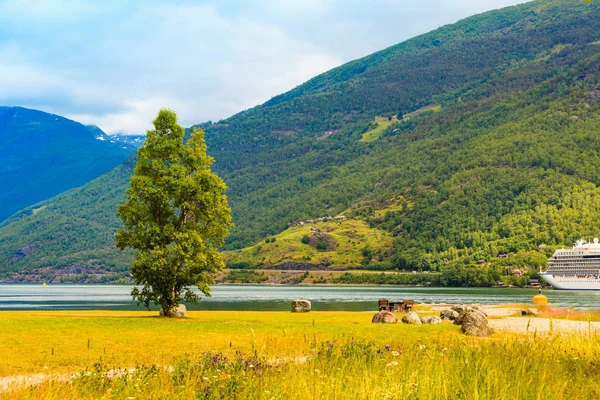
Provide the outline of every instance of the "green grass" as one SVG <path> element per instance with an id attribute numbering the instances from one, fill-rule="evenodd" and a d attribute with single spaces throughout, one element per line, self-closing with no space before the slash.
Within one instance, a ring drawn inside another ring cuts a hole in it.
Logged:
<path id="1" fill-rule="evenodd" d="M 377 121 L 377 127 L 364 133 L 359 141 L 367 143 L 373 142 L 379 139 L 383 133 L 392 123 L 397 121 L 390 121 L 384 120 L 386 121 Z"/>
<path id="2" fill-rule="evenodd" d="M 376 120 L 375 122 L 377 126 L 363 134 L 360 140 L 362 142 L 369 143 L 377 141 L 383 134 L 387 128 L 388 128 L 394 123 L 399 122 L 395 116 L 390 120 L 385 119 L 383 120 Z M 431 106 L 426 106 L 407 114 L 403 116 L 402 120 L 404 121 L 423 113 L 428 112 L 438 112 L 442 109 L 441 105 L 429 105 Z"/>
<path id="3" fill-rule="evenodd" d="M 228 263 L 241 262 L 247 262 L 254 267 L 278 265 L 287 262 L 298 262 L 319 264 L 327 263 L 334 267 L 343 267 L 359 265 L 362 258 L 361 251 L 366 245 L 373 250 L 389 248 L 393 238 L 388 232 L 371 228 L 363 221 L 349 219 L 344 221 L 324 222 L 301 226 L 294 226 L 273 237 L 276 241 L 267 243 L 263 241 L 255 245 L 238 250 L 225 252 L 225 258 Z M 306 235 L 311 236 L 311 228 L 318 228 L 322 234 L 327 235 L 336 241 L 337 247 L 332 251 L 321 251 L 310 245 L 302 243 L 302 237 Z"/>
<path id="4" fill-rule="evenodd" d="M 169 320 L 138 312 L 6 312 L 0 314 L 2 359 L 0 375 L 30 372 L 82 371 L 72 379 L 48 380 L 35 387 L 17 387 L 0 395 L 8 399 L 95 398 L 121 399 L 172 398 L 307 399 L 591 399 L 600 396 L 599 336 L 594 335 L 547 336 L 500 334 L 487 338 L 473 338 L 462 335 L 456 326 L 450 324 L 415 326 L 370 324 L 371 313 L 321 312 L 304 314 L 257 312 L 193 312 L 185 320 Z M 136 367 L 128 372 L 119 374 L 106 373 L 119 367 Z"/>

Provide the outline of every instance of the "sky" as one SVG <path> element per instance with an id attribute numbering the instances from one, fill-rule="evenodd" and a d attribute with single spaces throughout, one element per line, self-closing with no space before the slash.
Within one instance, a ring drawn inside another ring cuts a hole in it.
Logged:
<path id="1" fill-rule="evenodd" d="M 140 134 L 151 128 L 151 123 L 160 108 L 167 107 L 177 112 L 180 124 L 186 127 L 209 120 L 217 121 L 262 103 L 332 68 L 477 13 L 520 3 L 524 0 L 282 0 L 161 1 L 94 0 L 0 0 L 0 105 L 28 107 L 62 115 L 85 124 L 95 124 L 108 133 Z"/>

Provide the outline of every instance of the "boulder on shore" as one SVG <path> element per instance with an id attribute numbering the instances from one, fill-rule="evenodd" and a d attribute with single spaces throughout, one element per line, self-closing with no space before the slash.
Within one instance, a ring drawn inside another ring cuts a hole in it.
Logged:
<path id="1" fill-rule="evenodd" d="M 451 309 L 447 310 L 444 310 L 440 312 L 440 318 L 443 320 L 448 320 L 452 321 L 456 319 L 459 315 L 459 313 L 458 312 Z"/>
<path id="2" fill-rule="evenodd" d="M 391 324 L 398 323 L 398 319 L 392 312 L 386 311 L 380 311 L 374 315 L 372 319 L 372 323 L 389 323 Z"/>
<path id="3" fill-rule="evenodd" d="M 430 317 L 425 317 L 421 318 L 421 322 L 424 324 L 440 324 L 442 323 L 442 319 L 440 317 L 434 316 L 428 316 Z"/>
<path id="4" fill-rule="evenodd" d="M 309 312 L 311 309 L 311 302 L 308 300 L 293 300 L 291 304 L 291 312 Z"/>
<path id="5" fill-rule="evenodd" d="M 477 310 L 472 310 L 470 311 L 465 311 L 461 313 L 462 319 L 462 325 L 461 329 L 464 334 L 471 336 L 488 336 L 494 333 L 493 328 L 489 324 L 487 317 L 481 312 Z M 464 312 L 464 316 L 462 315 Z"/>
<path id="6" fill-rule="evenodd" d="M 413 311 L 411 311 L 402 317 L 402 322 L 408 324 L 422 324 L 421 320 L 417 313 Z"/>
<path id="7" fill-rule="evenodd" d="M 182 304 L 179 304 L 179 305 L 175 307 L 171 307 L 166 313 L 162 306 L 158 314 L 161 316 L 165 316 L 175 318 L 183 318 L 187 316 L 187 313 L 186 306 Z"/>

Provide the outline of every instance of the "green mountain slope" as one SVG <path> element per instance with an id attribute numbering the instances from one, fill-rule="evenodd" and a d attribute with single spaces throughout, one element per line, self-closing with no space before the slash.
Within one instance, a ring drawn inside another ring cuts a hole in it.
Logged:
<path id="1" fill-rule="evenodd" d="M 216 123 L 204 124 L 210 153 L 217 159 L 216 169 L 227 183 L 236 226 L 229 240 L 228 249 L 242 248 L 284 231 L 291 222 L 340 213 L 392 236 L 391 245 L 372 250 L 372 262 L 388 263 L 390 267 L 439 269 L 455 261 L 495 260 L 499 254 L 509 253 L 531 266 L 540 265 L 554 246 L 566 244 L 582 236 L 598 235 L 600 224 L 597 219 L 600 152 L 600 7 L 596 1 L 589 5 L 574 1 L 538 1 L 469 18 L 330 71 L 258 107 Z M 67 269 L 87 263 L 125 272 L 126 257 L 117 257 L 111 245 L 113 229 L 119 224 L 114 214 L 120 198 L 116 192 L 127 185 L 127 169 L 118 169 L 83 188 L 46 202 L 44 209 L 26 210 L 0 227 L 0 264 L 3 276 L 44 266 Z M 80 240 L 76 251 L 69 242 L 47 240 L 65 224 L 86 235 L 87 226 L 98 226 L 98 234 L 85 246 Z M 115 188 L 114 196 L 84 195 L 84 191 L 103 193 L 102 187 Z M 60 220 L 66 209 L 77 209 L 79 215 Z M 379 129 L 368 141 L 360 141 L 371 129 Z M 276 259 L 270 253 L 258 254 L 260 260 Z M 33 243 L 44 243 L 31 253 Z M 28 235 L 35 229 L 37 242 Z"/>
<path id="2" fill-rule="evenodd" d="M 23 208 L 58 194 L 68 189 L 80 186 L 110 170 L 119 164 L 136 149 L 132 145 L 123 145 L 97 140 L 95 135 L 84 126 L 78 123 L 56 115 L 18 107 L 0 107 L 0 221 Z"/>

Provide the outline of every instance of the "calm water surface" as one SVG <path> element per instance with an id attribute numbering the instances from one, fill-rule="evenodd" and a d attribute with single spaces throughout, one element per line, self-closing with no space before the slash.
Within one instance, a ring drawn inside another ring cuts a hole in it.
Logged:
<path id="1" fill-rule="evenodd" d="M 364 311 L 376 309 L 377 299 L 384 298 L 392 300 L 413 299 L 418 303 L 476 303 L 489 304 L 512 303 L 530 303 L 533 296 L 538 292 L 534 289 L 490 288 L 435 288 L 413 287 L 374 287 L 366 286 L 344 287 L 237 286 L 231 285 L 213 286 L 212 298 L 205 298 L 199 305 L 188 305 L 188 309 L 197 310 L 267 310 L 274 311 L 289 310 L 291 300 L 300 298 L 311 300 L 315 310 Z M 92 310 L 96 309 L 111 310 L 142 310 L 130 297 L 131 286 L 123 285 L 52 285 L 0 284 L 0 310 Z M 600 292 L 557 291 L 547 290 L 545 294 L 553 305 L 578 309 L 600 310 Z"/>

